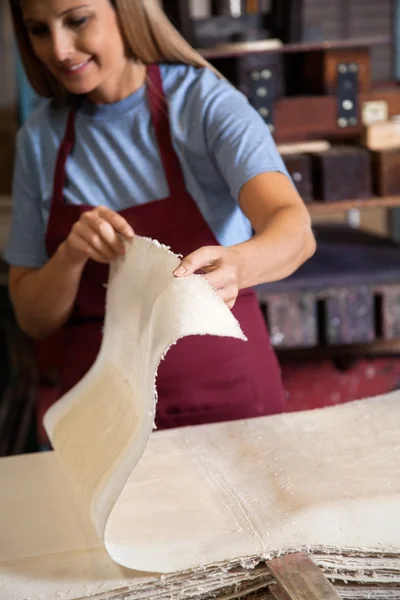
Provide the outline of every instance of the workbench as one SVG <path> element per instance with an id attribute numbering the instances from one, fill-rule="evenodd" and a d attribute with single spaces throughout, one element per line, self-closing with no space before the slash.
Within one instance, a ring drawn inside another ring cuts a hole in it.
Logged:
<path id="1" fill-rule="evenodd" d="M 70 484 L 58 454 L 50 452 L 0 459 L 0 600 L 165 600 L 169 599 L 270 600 L 400 600 L 400 549 L 399 392 L 389 395 L 329 409 L 158 432 L 152 435 L 143 457 L 118 500 L 123 511 L 113 519 L 112 512 L 106 527 L 116 525 L 121 539 L 114 538 L 115 547 L 129 543 L 131 561 L 147 572 L 123 568 L 111 556 Z M 218 556 L 211 562 L 197 557 Z M 258 529 L 260 546 L 252 534 Z M 172 568 L 157 568 L 164 564 Z"/>

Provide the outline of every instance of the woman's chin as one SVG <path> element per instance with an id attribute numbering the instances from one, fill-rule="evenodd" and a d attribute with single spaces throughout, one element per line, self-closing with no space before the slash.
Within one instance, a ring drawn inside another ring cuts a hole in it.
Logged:
<path id="1" fill-rule="evenodd" d="M 78 83 L 71 83 L 73 82 L 66 83 L 65 81 L 61 82 L 68 92 L 77 95 L 87 95 L 91 93 L 95 90 L 97 86 L 86 83 L 86 84 L 82 82 Z"/>

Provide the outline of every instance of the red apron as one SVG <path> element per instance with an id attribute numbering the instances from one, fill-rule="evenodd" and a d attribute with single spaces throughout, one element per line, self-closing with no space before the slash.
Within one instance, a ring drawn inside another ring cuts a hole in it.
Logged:
<path id="1" fill-rule="evenodd" d="M 284 397 L 279 368 L 256 296 L 251 289 L 240 291 L 233 312 L 248 339 L 247 343 L 236 339 L 207 336 L 192 336 L 183 339 L 172 347 L 160 365 L 157 380 L 158 400 L 156 421 L 159 428 L 164 428 L 252 417 L 282 412 L 284 408 Z M 158 66 L 152 64 L 148 69 L 148 98 L 152 120 L 170 193 L 166 198 L 123 210 L 119 213 L 130 223 L 136 234 L 153 238 L 170 247 L 174 252 L 185 255 L 204 245 L 218 245 L 217 241 L 186 188 L 179 160 L 173 148 L 166 102 Z M 100 348 L 105 302 L 105 284 L 108 277 L 108 266 L 89 260 L 84 271 L 71 318 L 63 330 L 63 358 L 60 370 L 62 393 L 74 386 L 91 367 Z M 75 112 L 71 111 L 56 165 L 54 192 L 46 237 L 47 250 L 50 257 L 67 237 L 73 225 L 84 211 L 91 210 L 92 206 L 68 205 L 63 200 L 66 161 L 74 146 L 74 132 Z"/>

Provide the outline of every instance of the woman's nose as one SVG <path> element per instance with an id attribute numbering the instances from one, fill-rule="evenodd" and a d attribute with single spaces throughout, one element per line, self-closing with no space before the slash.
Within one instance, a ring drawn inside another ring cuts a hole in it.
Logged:
<path id="1" fill-rule="evenodd" d="M 71 37 L 68 33 L 61 30 L 57 30 L 52 32 L 52 53 L 54 58 L 57 62 L 62 63 L 68 60 L 73 54 L 73 45 Z"/>

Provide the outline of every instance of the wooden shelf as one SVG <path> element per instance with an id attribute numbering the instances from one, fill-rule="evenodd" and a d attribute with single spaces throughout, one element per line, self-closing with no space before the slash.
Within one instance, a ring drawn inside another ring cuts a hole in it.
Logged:
<path id="1" fill-rule="evenodd" d="M 271 39 L 243 42 L 221 44 L 210 48 L 201 48 L 197 50 L 203 57 L 209 60 L 226 57 L 237 56 L 256 53 L 279 52 L 289 53 L 313 51 L 318 50 L 341 49 L 360 47 L 369 47 L 384 46 L 390 44 L 391 40 L 390 36 L 372 36 L 368 37 L 364 37 L 336 40 L 331 40 L 309 43 L 303 43 L 283 44 L 277 39 Z"/>
<path id="2" fill-rule="evenodd" d="M 318 202 L 306 203 L 311 216 L 322 216 L 328 214 L 348 211 L 354 209 L 360 209 L 360 210 L 376 208 L 389 208 L 400 207 L 400 196 L 387 196 L 383 197 L 375 197 L 367 199 L 363 199 L 347 200 L 335 202 Z"/>
<path id="3" fill-rule="evenodd" d="M 305 348 L 300 348 L 286 349 L 275 347 L 275 350 L 281 360 L 293 361 L 294 360 L 306 360 L 329 359 L 337 358 L 341 357 L 350 359 L 354 359 L 366 357 L 400 355 L 400 339 L 386 340 L 379 339 L 373 342 L 365 344 L 344 345 L 332 346 L 320 346 Z"/>

